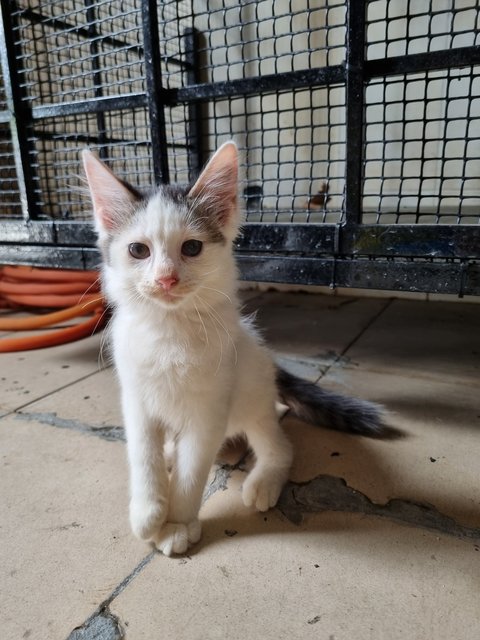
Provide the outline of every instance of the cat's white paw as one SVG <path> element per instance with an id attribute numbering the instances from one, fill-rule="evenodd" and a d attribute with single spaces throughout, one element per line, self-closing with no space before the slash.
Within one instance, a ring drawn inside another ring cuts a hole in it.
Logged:
<path id="1" fill-rule="evenodd" d="M 275 506 L 278 501 L 281 491 L 287 479 L 285 472 L 276 470 L 267 472 L 254 469 L 247 477 L 244 483 L 242 491 L 242 496 L 245 506 L 249 507 L 253 505 L 259 511 L 266 511 Z"/>
<path id="2" fill-rule="evenodd" d="M 156 546 L 164 555 L 169 556 L 173 554 L 182 554 L 186 552 L 190 546 L 199 541 L 201 537 L 201 525 L 198 519 L 196 519 L 187 524 L 167 522 L 154 540 Z"/>
<path id="3" fill-rule="evenodd" d="M 143 540 L 150 540 L 160 531 L 167 517 L 167 508 L 165 504 L 157 502 L 134 500 L 132 499 L 130 503 L 130 523 L 134 535 Z"/>

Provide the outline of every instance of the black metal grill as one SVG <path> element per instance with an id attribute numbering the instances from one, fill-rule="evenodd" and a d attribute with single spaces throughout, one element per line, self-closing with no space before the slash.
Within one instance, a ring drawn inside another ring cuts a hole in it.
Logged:
<path id="1" fill-rule="evenodd" d="M 480 103 L 470 99 L 480 81 L 479 68 L 467 67 L 459 69 L 412 74 L 372 80 L 366 88 L 366 117 L 364 171 L 363 220 L 382 223 L 475 224 L 480 223 L 479 158 L 479 123 L 473 111 Z"/>
<path id="2" fill-rule="evenodd" d="M 28 0 L 0 0 L 3 26 L 0 41 L 2 80 L 0 87 L 0 262 L 91 268 L 98 262 L 81 175 L 80 150 L 88 145 L 98 151 L 118 175 L 141 188 L 155 182 L 188 182 L 194 179 L 211 151 L 232 135 L 242 149 L 246 226 L 236 245 L 243 277 L 256 280 L 457 293 L 480 293 L 480 143 L 480 91 L 479 0 L 277 0 L 165 0 L 55 0 L 45 3 Z"/>

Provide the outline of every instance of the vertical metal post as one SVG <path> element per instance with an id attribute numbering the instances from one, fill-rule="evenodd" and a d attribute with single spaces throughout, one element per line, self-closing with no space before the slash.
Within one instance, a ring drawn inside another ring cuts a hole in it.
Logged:
<path id="1" fill-rule="evenodd" d="M 187 145 L 189 176 L 189 181 L 193 182 L 199 174 L 204 164 L 205 160 L 203 152 L 203 136 L 202 105 L 198 102 L 189 102 L 188 107 L 187 140 Z M 188 28 L 184 30 L 183 36 L 185 47 L 185 56 L 187 84 L 197 84 L 201 81 L 199 67 L 199 44 L 200 34 L 195 28 Z"/>
<path id="2" fill-rule="evenodd" d="M 147 97 L 147 101 L 149 113 L 152 151 L 152 157 L 154 176 L 156 183 L 169 183 L 168 152 L 164 108 L 165 104 L 162 84 L 161 61 L 159 39 L 157 0 L 142 0 L 142 12 L 144 47 Z"/>
<path id="3" fill-rule="evenodd" d="M 97 17 L 95 8 L 96 4 L 96 0 L 85 0 L 86 13 L 88 23 L 87 32 L 88 30 L 91 57 L 94 91 L 95 98 L 99 98 L 103 97 L 102 80 L 102 73 L 98 58 L 99 52 L 99 47 L 97 38 L 99 34 L 96 25 Z M 107 156 L 107 150 L 106 146 L 107 142 L 105 118 L 104 112 L 97 112 L 96 116 L 98 133 L 99 149 L 99 156 L 105 160 Z"/>
<path id="4" fill-rule="evenodd" d="M 23 99 L 21 87 L 21 75 L 15 53 L 14 28 L 14 21 L 12 15 L 16 9 L 15 3 L 11 0 L 0 0 L 1 21 L 0 28 L 0 61 L 2 69 L 7 108 L 10 115 L 9 125 L 10 129 L 17 180 L 23 217 L 27 221 L 38 218 L 39 212 L 34 196 L 34 184 L 30 144 L 28 138 L 28 129 L 32 122 L 31 111 L 27 101 Z"/>
<path id="5" fill-rule="evenodd" d="M 347 225 L 360 224 L 362 211 L 363 143 L 364 101 L 364 78 L 366 0 L 349 0 L 347 14 L 346 69 L 346 164 L 345 187 L 345 212 Z"/>

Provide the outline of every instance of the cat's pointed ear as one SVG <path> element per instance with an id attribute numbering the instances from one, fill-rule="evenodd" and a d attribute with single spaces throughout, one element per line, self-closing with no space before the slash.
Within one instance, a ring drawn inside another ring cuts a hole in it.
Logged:
<path id="1" fill-rule="evenodd" d="M 238 152 L 236 144 L 232 141 L 228 141 L 217 150 L 203 170 L 195 183 L 188 193 L 188 197 L 197 202 L 199 207 L 205 208 L 209 214 L 216 216 L 221 226 L 230 226 L 236 224 L 238 202 Z"/>
<path id="2" fill-rule="evenodd" d="M 130 214 L 141 197 L 137 191 L 116 177 L 112 171 L 92 152 L 85 149 L 82 153 L 84 168 L 91 196 L 97 227 L 100 232 L 109 232 L 119 227 L 126 216 Z"/>

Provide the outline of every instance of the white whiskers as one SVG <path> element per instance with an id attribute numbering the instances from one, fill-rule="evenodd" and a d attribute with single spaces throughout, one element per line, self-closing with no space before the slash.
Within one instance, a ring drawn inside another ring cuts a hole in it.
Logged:
<path id="1" fill-rule="evenodd" d="M 232 299 L 224 292 L 218 289 L 211 287 L 209 287 L 205 285 L 201 285 L 200 288 L 203 289 L 207 289 L 213 291 L 222 295 L 231 303 L 233 304 L 232 301 Z"/>
<path id="2" fill-rule="evenodd" d="M 110 333 L 109 332 L 109 323 L 108 321 L 103 330 L 101 337 L 98 358 L 97 362 L 99 370 L 107 368 L 112 362 L 107 362 L 104 354 L 107 348 L 108 341 Z M 107 309 L 105 308 L 99 318 L 94 330 L 95 332 L 99 324 L 103 319 L 107 313 Z M 110 358 L 111 361 L 111 355 Z"/>
<path id="3" fill-rule="evenodd" d="M 220 335 L 218 330 L 217 325 L 224 331 L 226 335 L 228 340 L 232 345 L 234 351 L 235 357 L 234 361 L 236 365 L 238 360 L 238 356 L 237 349 L 235 343 L 222 318 L 214 307 L 213 307 L 205 300 L 198 295 L 195 295 L 196 299 L 204 306 L 206 314 L 208 315 L 217 333 L 219 339 L 221 351 L 221 359 L 223 354 L 223 342 Z M 217 370 L 219 369 L 221 362 L 220 360 Z"/>
<path id="4" fill-rule="evenodd" d="M 193 303 L 198 317 L 202 326 L 204 332 L 205 338 L 205 350 L 207 349 L 209 345 L 209 341 L 208 334 L 206 327 L 201 315 L 195 302 L 194 300 Z"/>

